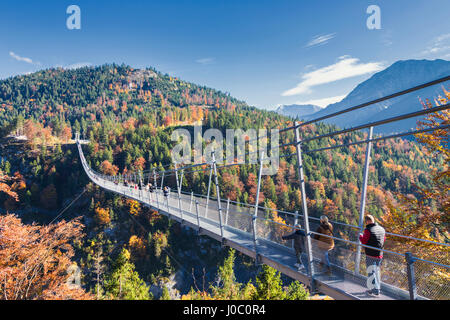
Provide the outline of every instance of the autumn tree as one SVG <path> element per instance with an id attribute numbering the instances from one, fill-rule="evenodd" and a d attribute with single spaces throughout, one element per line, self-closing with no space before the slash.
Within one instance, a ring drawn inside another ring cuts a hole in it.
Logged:
<path id="1" fill-rule="evenodd" d="M 100 170 L 103 174 L 111 176 L 116 176 L 119 170 L 120 169 L 116 166 L 111 164 L 108 160 L 104 160 L 101 164 L 100 166 Z"/>
<path id="2" fill-rule="evenodd" d="M 450 212 L 450 176 L 449 163 L 450 159 L 449 140 L 449 133 L 447 129 L 437 129 L 437 130 L 416 134 L 416 137 L 423 146 L 429 157 L 443 158 L 443 165 L 436 169 L 432 169 L 429 174 L 431 185 L 424 188 L 414 184 L 417 190 L 417 196 L 398 194 L 399 202 L 398 205 L 391 200 L 388 204 L 390 210 L 382 218 L 385 225 L 389 226 L 389 231 L 425 239 L 444 242 L 449 240 L 449 234 L 450 218 L 448 212 Z M 424 120 L 418 122 L 418 129 L 434 128 L 439 126 L 448 125 L 450 122 L 450 111 L 446 110 L 442 110 L 428 115 Z M 415 245 L 427 247 L 422 253 L 431 257 L 444 248 L 438 248 L 428 243 L 415 243 Z M 450 93 L 445 91 L 446 96 L 438 98 L 439 104 L 445 104 L 450 98 Z M 431 108 L 434 106 L 428 101 L 423 103 L 424 108 Z M 397 239 L 399 243 L 403 243 L 408 247 L 409 241 Z"/>
<path id="3" fill-rule="evenodd" d="M 71 286 L 69 281 L 68 268 L 73 265 L 72 259 L 74 255 L 74 250 L 71 244 L 74 240 L 79 239 L 83 236 L 82 231 L 83 226 L 78 218 L 68 222 L 63 221 L 48 226 L 30 225 L 23 224 L 19 218 L 13 215 L 0 216 L 0 299 L 11 300 L 61 300 L 72 299 L 76 300 L 93 299 L 92 295 L 85 292 L 80 286 Z"/>
<path id="4" fill-rule="evenodd" d="M 106 225 L 110 223 L 111 222 L 110 213 L 110 209 L 108 208 L 97 207 L 95 210 L 95 220 L 101 225 Z"/>
<path id="5" fill-rule="evenodd" d="M 135 235 L 132 235 L 129 240 L 128 245 L 130 249 L 131 254 L 135 257 L 141 258 L 145 256 L 147 248 L 145 243 L 143 239 Z"/>

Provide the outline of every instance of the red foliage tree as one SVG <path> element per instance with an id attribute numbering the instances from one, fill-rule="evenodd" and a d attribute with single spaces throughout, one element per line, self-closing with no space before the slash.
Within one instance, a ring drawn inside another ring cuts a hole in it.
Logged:
<path id="1" fill-rule="evenodd" d="M 84 291 L 81 287 L 70 285 L 68 271 L 72 263 L 71 259 L 74 255 L 74 249 L 70 243 L 82 236 L 83 225 L 76 219 L 69 222 L 62 221 L 56 224 L 46 226 L 30 225 L 24 225 L 19 218 L 13 215 L 0 216 L 0 299 L 11 300 L 62 300 L 69 299 L 80 300 L 93 299 L 92 295 Z"/>

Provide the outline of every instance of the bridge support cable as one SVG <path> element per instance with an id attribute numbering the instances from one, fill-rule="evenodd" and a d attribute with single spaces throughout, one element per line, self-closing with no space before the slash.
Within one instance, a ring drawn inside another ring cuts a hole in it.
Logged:
<path id="1" fill-rule="evenodd" d="M 306 191 L 305 185 L 303 164 L 302 155 L 301 142 L 299 129 L 298 122 L 295 123 L 296 128 L 295 130 L 296 146 L 298 165 L 299 176 L 301 189 L 302 201 L 302 206 L 304 221 L 304 226 L 306 235 L 305 240 L 305 245 L 307 256 L 308 263 L 307 261 L 308 268 L 307 272 L 310 279 L 310 283 L 311 291 L 314 291 L 315 287 L 314 282 L 314 270 L 312 249 L 310 228 L 308 210 L 307 206 Z"/>
<path id="2" fill-rule="evenodd" d="M 220 193 L 219 183 L 218 179 L 216 161 L 215 155 L 215 151 L 213 151 L 212 154 L 212 167 L 214 172 L 214 176 L 216 188 L 217 200 L 217 206 L 219 217 L 219 222 L 220 232 L 222 240 L 222 245 L 224 242 L 223 222 L 222 215 L 222 211 Z"/>
<path id="3" fill-rule="evenodd" d="M 179 180 L 178 169 L 175 169 L 176 182 L 177 186 L 178 201 L 180 216 L 181 220 L 183 220 L 183 211 L 181 205 L 181 186 L 183 178 L 183 174 L 182 173 L 181 180 L 180 182 Z"/>
<path id="4" fill-rule="evenodd" d="M 200 225 L 199 208 L 199 203 L 197 199 L 195 202 L 196 211 L 197 227 L 198 227 L 197 232 L 200 233 L 201 226 Z"/>
<path id="5" fill-rule="evenodd" d="M 159 202 L 158 191 L 157 184 L 156 171 L 154 168 L 153 173 L 155 186 L 154 187 L 155 194 L 157 206 L 159 210 L 160 207 Z"/>
<path id="6" fill-rule="evenodd" d="M 205 210 L 205 218 L 207 218 L 208 211 L 209 207 L 210 191 L 211 187 L 211 182 L 213 170 L 213 166 L 211 163 L 210 168 L 209 179 L 207 193 L 206 203 Z"/>
<path id="7" fill-rule="evenodd" d="M 299 219 L 300 215 L 299 215 L 298 211 L 295 211 L 294 216 L 295 214 L 294 219 L 294 227 L 299 224 Z M 294 248 L 294 240 L 292 240 L 292 242 L 291 247 Z M 294 232 L 296 229 L 293 228 Z"/>
<path id="8" fill-rule="evenodd" d="M 163 191 L 164 178 L 165 172 L 163 172 L 161 179 L 161 191 Z"/>
<path id="9" fill-rule="evenodd" d="M 225 226 L 229 225 L 228 224 L 229 209 L 230 207 L 230 198 L 227 198 L 226 212 L 225 215 Z"/>
<path id="10" fill-rule="evenodd" d="M 366 202 L 369 171 L 370 160 L 371 158 L 372 142 L 371 142 L 373 135 L 373 127 L 370 127 L 369 132 L 368 138 L 369 142 L 367 143 L 366 154 L 363 179 L 361 195 L 360 211 L 359 220 L 359 232 L 362 233 L 364 226 L 364 218 Z M 361 248 L 359 244 L 356 249 L 355 262 L 355 266 L 354 270 L 355 274 L 359 274 L 360 270 Z M 357 241 L 359 242 L 359 238 Z"/>
<path id="11" fill-rule="evenodd" d="M 190 198 L 189 212 L 192 212 L 192 207 L 194 195 L 193 191 L 192 190 L 190 197 Z"/>
<path id="12" fill-rule="evenodd" d="M 259 204 L 259 196 L 260 192 L 262 175 L 263 165 L 264 153 L 262 152 L 260 156 L 259 163 L 259 169 L 257 187 L 255 198 L 255 210 L 252 219 L 252 225 L 253 239 L 255 254 L 256 260 L 256 264 L 260 263 L 259 259 L 260 257 L 258 252 L 257 243 L 257 223 Z"/>
<path id="13" fill-rule="evenodd" d="M 57 219 L 63 215 L 65 211 L 73 205 L 86 191 L 86 188 L 84 188 L 82 192 L 65 207 L 53 220 L 49 223 L 50 225 L 54 223 Z"/>

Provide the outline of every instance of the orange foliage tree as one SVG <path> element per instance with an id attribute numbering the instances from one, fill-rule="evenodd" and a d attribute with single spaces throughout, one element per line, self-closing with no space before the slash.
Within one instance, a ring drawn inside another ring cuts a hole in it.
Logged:
<path id="1" fill-rule="evenodd" d="M 80 300 L 93 299 L 92 295 L 86 292 L 79 286 L 71 286 L 69 280 L 68 269 L 73 263 L 70 259 L 75 255 L 71 242 L 83 236 L 82 231 L 83 226 L 78 219 L 67 222 L 63 221 L 56 224 L 46 226 L 30 225 L 24 225 L 19 218 L 13 215 L 0 216 L 0 299 L 11 300 L 65 300 L 69 299 Z"/>
<path id="2" fill-rule="evenodd" d="M 450 210 L 449 182 L 450 176 L 449 165 L 450 157 L 448 129 L 440 129 L 415 135 L 418 141 L 425 147 L 423 151 L 430 156 L 443 158 L 443 165 L 439 168 L 432 169 L 430 173 L 430 186 L 423 188 L 416 185 L 418 197 L 397 194 L 400 203 L 388 202 L 389 211 L 382 218 L 385 225 L 389 226 L 389 231 L 434 241 L 444 242 L 449 240 Z M 418 121 L 418 129 L 426 129 L 450 124 L 450 113 L 447 109 L 439 112 L 429 114 L 423 121 Z M 421 256 L 435 258 L 437 253 L 449 252 L 448 248 L 443 248 L 429 243 L 419 242 L 414 242 L 414 247 L 420 252 Z M 444 89 L 445 97 L 439 97 L 435 104 L 446 104 L 450 99 L 450 93 Z M 405 248 L 411 247 L 411 240 L 398 240 L 399 245 Z M 430 101 L 422 103 L 425 109 L 433 107 Z"/>
<path id="3" fill-rule="evenodd" d="M 143 239 L 135 235 L 132 235 L 129 240 L 128 244 L 133 257 L 139 257 L 141 258 L 145 256 L 147 248 L 145 243 Z"/>
<path id="4" fill-rule="evenodd" d="M 98 223 L 102 225 L 105 225 L 110 223 L 111 221 L 110 214 L 110 210 L 99 207 L 98 206 L 95 210 L 95 218 Z"/>
<path id="5" fill-rule="evenodd" d="M 119 169 L 117 166 L 111 164 L 108 160 L 104 160 L 101 164 L 100 166 L 100 170 L 103 174 L 107 175 L 114 176 L 118 173 Z"/>
<path id="6" fill-rule="evenodd" d="M 141 207 L 139 202 L 134 200 L 128 199 L 127 198 L 126 203 L 129 209 L 129 213 L 134 216 L 139 216 L 141 212 Z"/>

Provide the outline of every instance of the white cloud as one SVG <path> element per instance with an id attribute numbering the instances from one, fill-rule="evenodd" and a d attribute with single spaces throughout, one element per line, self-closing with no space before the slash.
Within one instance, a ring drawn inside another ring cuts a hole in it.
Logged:
<path id="1" fill-rule="evenodd" d="M 306 47 L 312 47 L 326 44 L 328 42 L 335 37 L 336 33 L 330 33 L 332 34 L 320 35 L 316 36 L 311 39 L 305 46 Z"/>
<path id="2" fill-rule="evenodd" d="M 20 56 L 11 51 L 10 50 L 9 54 L 11 57 L 18 61 L 25 62 L 31 64 L 39 64 L 41 63 L 37 63 L 33 62 L 33 60 L 29 58 L 23 57 Z"/>
<path id="3" fill-rule="evenodd" d="M 450 50 L 450 33 L 446 33 L 448 34 L 443 34 L 434 38 L 432 42 L 422 53 L 422 55 L 431 55 L 448 53 Z"/>
<path id="4" fill-rule="evenodd" d="M 282 93 L 282 96 L 292 96 L 301 94 L 312 93 L 312 87 L 337 81 L 353 77 L 376 72 L 382 70 L 384 67 L 382 63 L 378 62 L 360 63 L 359 59 L 348 56 L 341 56 L 336 63 L 310 72 L 306 73 L 301 76 L 302 81 L 297 86 Z"/>
<path id="5" fill-rule="evenodd" d="M 209 57 L 207 58 L 205 58 L 197 59 L 196 62 L 203 65 L 209 65 L 214 63 L 215 62 L 215 58 Z"/>
<path id="6" fill-rule="evenodd" d="M 315 99 L 306 101 L 302 101 L 296 102 L 296 104 L 303 105 L 307 105 L 309 104 L 318 106 L 324 108 L 333 103 L 339 102 L 343 100 L 346 96 L 347 95 L 342 95 L 338 96 L 330 97 L 319 99 Z"/>

